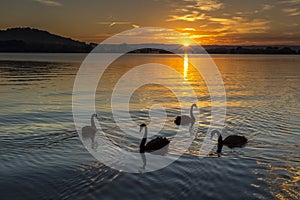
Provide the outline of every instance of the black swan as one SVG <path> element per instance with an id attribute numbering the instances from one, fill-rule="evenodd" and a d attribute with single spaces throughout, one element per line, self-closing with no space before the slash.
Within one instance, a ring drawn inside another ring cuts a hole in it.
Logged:
<path id="1" fill-rule="evenodd" d="M 143 127 L 145 130 L 142 141 L 141 140 L 140 147 L 140 153 L 151 152 L 162 149 L 163 147 L 167 146 L 170 142 L 167 138 L 163 137 L 158 137 L 150 141 L 146 144 L 147 136 L 147 128 L 146 124 L 141 124 L 140 127 L 140 131 L 142 131 Z"/>
<path id="2" fill-rule="evenodd" d="M 231 135 L 227 137 L 226 137 L 223 141 L 222 136 L 219 131 L 215 130 L 211 133 L 211 139 L 215 133 L 219 136 L 218 139 L 218 146 L 217 153 L 221 153 L 223 145 L 224 145 L 230 148 L 239 147 L 241 148 L 242 147 L 246 144 L 248 140 L 247 139 L 245 136 L 235 135 Z"/>
<path id="3" fill-rule="evenodd" d="M 91 139 L 92 145 L 92 149 L 94 148 L 95 138 L 95 134 L 96 136 L 97 129 L 95 125 L 94 118 L 95 116 L 97 119 L 97 114 L 93 114 L 91 117 L 91 126 L 86 126 L 82 128 L 82 139 Z"/>
<path id="4" fill-rule="evenodd" d="M 178 125 L 186 125 L 190 123 L 194 123 L 195 122 L 195 118 L 193 113 L 193 109 L 194 107 L 197 108 L 197 105 L 196 104 L 192 104 L 191 108 L 190 109 L 190 116 L 185 115 L 179 116 L 178 115 L 174 121 L 175 124 Z"/>

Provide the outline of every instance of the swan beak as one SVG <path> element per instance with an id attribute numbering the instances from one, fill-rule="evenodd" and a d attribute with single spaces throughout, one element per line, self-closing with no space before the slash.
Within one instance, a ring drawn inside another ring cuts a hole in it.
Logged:
<path id="1" fill-rule="evenodd" d="M 143 131 L 142 130 L 142 126 L 140 126 L 140 131 L 139 132 Z"/>

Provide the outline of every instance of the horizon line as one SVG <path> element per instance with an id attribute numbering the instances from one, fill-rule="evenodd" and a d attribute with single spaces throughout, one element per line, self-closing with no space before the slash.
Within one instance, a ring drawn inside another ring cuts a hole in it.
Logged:
<path id="1" fill-rule="evenodd" d="M 0 30 L 1 31 L 6 31 L 10 29 L 30 29 L 34 30 L 47 32 L 50 34 L 80 42 L 87 43 L 85 44 L 90 45 L 97 44 L 98 45 L 102 43 L 105 39 L 100 42 L 90 41 L 83 40 L 75 37 L 62 35 L 45 29 L 41 29 L 33 27 L 25 26 L 19 26 L 15 27 L 9 27 L 1 29 Z M 298 44 L 279 44 L 281 43 L 275 44 L 277 43 L 271 44 L 217 44 L 219 43 L 213 44 L 200 44 L 202 43 L 196 41 L 199 45 L 200 46 L 214 46 L 239 47 L 237 46 L 244 47 L 272 47 L 281 46 L 296 47 L 300 47 L 300 43 Z M 104 43 L 102 44 L 109 45 L 119 45 L 123 44 L 132 45 L 145 45 L 149 44 L 154 45 L 181 45 L 183 44 L 175 43 L 177 44 L 169 43 L 171 44 L 165 43 L 110 43 L 112 44 L 106 43 L 108 44 Z M 190 47 L 196 46 L 198 45 L 190 45 Z"/>

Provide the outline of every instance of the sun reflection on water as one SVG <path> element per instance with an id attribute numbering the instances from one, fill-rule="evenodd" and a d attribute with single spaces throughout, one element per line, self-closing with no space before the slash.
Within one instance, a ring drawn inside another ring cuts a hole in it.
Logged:
<path id="1" fill-rule="evenodd" d="M 187 80 L 188 72 L 188 62 L 189 64 L 188 58 L 188 54 L 184 54 L 184 79 Z"/>

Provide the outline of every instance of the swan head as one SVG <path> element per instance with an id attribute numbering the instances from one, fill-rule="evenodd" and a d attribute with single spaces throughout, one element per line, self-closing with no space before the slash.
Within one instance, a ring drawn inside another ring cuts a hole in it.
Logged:
<path id="1" fill-rule="evenodd" d="M 194 104 L 196 103 L 192 104 L 192 107 L 198 108 L 196 104 Z"/>
<path id="2" fill-rule="evenodd" d="M 219 130 L 213 130 L 211 133 L 211 140 L 213 138 L 216 133 L 218 137 L 218 139 L 221 135 Z"/>
<path id="3" fill-rule="evenodd" d="M 140 126 L 140 132 L 145 126 L 146 128 L 146 124 L 144 123 L 143 122 Z"/>

